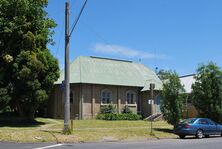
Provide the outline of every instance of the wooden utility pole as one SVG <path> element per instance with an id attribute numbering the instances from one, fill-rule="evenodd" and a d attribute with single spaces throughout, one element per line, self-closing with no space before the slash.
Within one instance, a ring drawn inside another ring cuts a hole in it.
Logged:
<path id="1" fill-rule="evenodd" d="M 66 2 L 65 5 L 65 96 L 64 113 L 64 133 L 69 133 L 70 131 L 70 73 L 69 53 L 69 43 L 70 39 L 69 28 L 69 2 Z"/>
<path id="2" fill-rule="evenodd" d="M 69 26 L 69 8 L 70 10 L 69 2 L 66 2 L 65 5 L 65 96 L 64 113 L 64 127 L 63 131 L 66 135 L 67 134 L 71 133 L 70 124 L 70 71 L 69 54 L 69 44 L 71 35 L 73 32 L 78 22 L 85 7 L 87 2 L 87 0 L 85 0 L 85 1 L 80 11 L 79 16 L 78 14 L 70 33 Z"/>
<path id="3" fill-rule="evenodd" d="M 151 107 L 150 105 L 151 109 L 151 135 L 153 135 L 153 122 L 152 124 L 153 120 L 152 116 L 153 114 L 153 107 L 154 99 L 154 95 L 153 90 L 154 92 L 155 84 L 153 83 L 150 84 L 151 100 Z"/>

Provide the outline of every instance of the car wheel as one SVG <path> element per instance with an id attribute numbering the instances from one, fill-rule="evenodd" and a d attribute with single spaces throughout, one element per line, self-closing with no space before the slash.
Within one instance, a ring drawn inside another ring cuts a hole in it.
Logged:
<path id="1" fill-rule="evenodd" d="M 221 138 L 222 136 L 222 131 L 221 133 Z"/>
<path id="2" fill-rule="evenodd" d="M 180 139 L 184 139 L 185 137 L 185 135 L 179 135 L 179 137 Z"/>
<path id="3" fill-rule="evenodd" d="M 200 139 L 203 138 L 204 134 L 203 135 L 203 130 L 199 129 L 198 131 L 197 129 L 196 136 L 199 140 Z"/>

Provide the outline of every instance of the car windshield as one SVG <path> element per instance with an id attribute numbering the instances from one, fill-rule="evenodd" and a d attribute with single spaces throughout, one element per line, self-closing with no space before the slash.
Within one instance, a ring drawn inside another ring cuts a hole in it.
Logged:
<path id="1" fill-rule="evenodd" d="M 181 122 L 183 125 L 184 123 L 193 124 L 195 122 L 196 118 L 189 118 L 191 119 L 186 119 Z"/>

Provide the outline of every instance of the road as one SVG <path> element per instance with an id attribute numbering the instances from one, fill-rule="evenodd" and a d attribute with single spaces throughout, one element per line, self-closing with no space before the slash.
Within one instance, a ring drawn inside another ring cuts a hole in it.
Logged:
<path id="1" fill-rule="evenodd" d="M 8 143 L 0 142 L 0 149 L 52 149 L 221 149 L 222 147 L 222 138 L 220 137 L 213 137 L 215 138 L 210 138 L 196 139 L 192 138 L 186 139 L 171 139 L 151 140 L 144 141 L 130 142 L 111 142 L 91 143 L 86 143 L 66 144 L 51 144 L 47 143 L 31 144 L 26 144 Z"/>

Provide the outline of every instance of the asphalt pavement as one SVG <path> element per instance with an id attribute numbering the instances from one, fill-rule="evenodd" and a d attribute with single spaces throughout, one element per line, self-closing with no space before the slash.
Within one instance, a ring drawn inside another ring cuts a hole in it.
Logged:
<path id="1" fill-rule="evenodd" d="M 65 144 L 60 144 L 46 143 L 28 144 L 10 143 L 0 142 L 0 149 L 222 149 L 222 138 L 220 137 L 210 137 L 212 138 L 195 139 L 197 138 L 177 139 L 170 139 L 150 140 L 146 140 L 140 141 L 134 142 L 136 141 L 126 142 L 109 142 L 89 143 L 85 143 Z"/>

